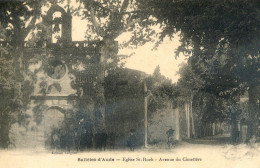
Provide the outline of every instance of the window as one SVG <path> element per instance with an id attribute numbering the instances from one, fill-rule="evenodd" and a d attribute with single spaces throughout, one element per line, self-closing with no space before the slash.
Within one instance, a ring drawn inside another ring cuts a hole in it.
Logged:
<path id="1" fill-rule="evenodd" d="M 62 34 L 62 16 L 61 12 L 54 12 L 52 16 L 52 43 L 57 43 L 57 41 L 61 38 Z"/>
<path id="2" fill-rule="evenodd" d="M 47 75 L 52 78 L 55 79 L 61 79 L 66 73 L 66 67 L 61 61 L 57 60 L 52 60 L 54 61 L 50 61 L 48 65 L 47 71 Z"/>

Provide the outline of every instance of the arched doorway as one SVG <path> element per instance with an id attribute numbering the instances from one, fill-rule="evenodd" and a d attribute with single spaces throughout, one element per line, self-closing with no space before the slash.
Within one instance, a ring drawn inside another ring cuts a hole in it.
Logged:
<path id="1" fill-rule="evenodd" d="M 51 139 L 53 132 L 53 131 L 57 131 L 60 129 L 65 118 L 65 110 L 62 109 L 62 108 L 55 106 L 53 107 L 51 107 L 47 110 L 43 112 L 43 116 L 42 121 L 38 126 L 39 130 L 38 133 L 38 140 L 40 141 L 41 145 L 45 147 L 46 148 L 50 148 L 51 146 Z"/>

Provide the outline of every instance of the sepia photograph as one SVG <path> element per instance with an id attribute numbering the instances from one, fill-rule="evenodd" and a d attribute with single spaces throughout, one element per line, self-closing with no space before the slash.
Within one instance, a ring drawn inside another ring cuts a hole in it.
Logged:
<path id="1" fill-rule="evenodd" d="M 146 168 L 160 167 L 167 168 L 260 168 L 260 0 L 254 0 L 0 0 L 0 167 L 17 168 L 123 168 L 131 168 L 135 167 Z"/>

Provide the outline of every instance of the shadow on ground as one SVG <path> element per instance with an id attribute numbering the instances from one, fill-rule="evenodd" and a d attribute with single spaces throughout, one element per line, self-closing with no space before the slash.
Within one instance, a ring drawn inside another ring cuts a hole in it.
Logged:
<path id="1" fill-rule="evenodd" d="M 191 144 L 196 144 L 213 145 L 222 145 L 229 144 L 231 143 L 230 138 L 230 134 L 222 134 L 224 135 L 209 136 L 195 139 L 191 139 L 187 140 L 189 139 L 184 140 L 182 140 Z"/>

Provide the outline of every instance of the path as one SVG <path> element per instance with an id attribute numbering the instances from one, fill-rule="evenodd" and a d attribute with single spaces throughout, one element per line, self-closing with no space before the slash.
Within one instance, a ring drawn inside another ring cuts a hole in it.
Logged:
<path id="1" fill-rule="evenodd" d="M 226 133 L 222 135 L 209 136 L 195 139 L 185 140 L 184 141 L 189 143 L 192 144 L 196 144 L 213 145 L 225 145 L 230 144 L 230 134 Z"/>

